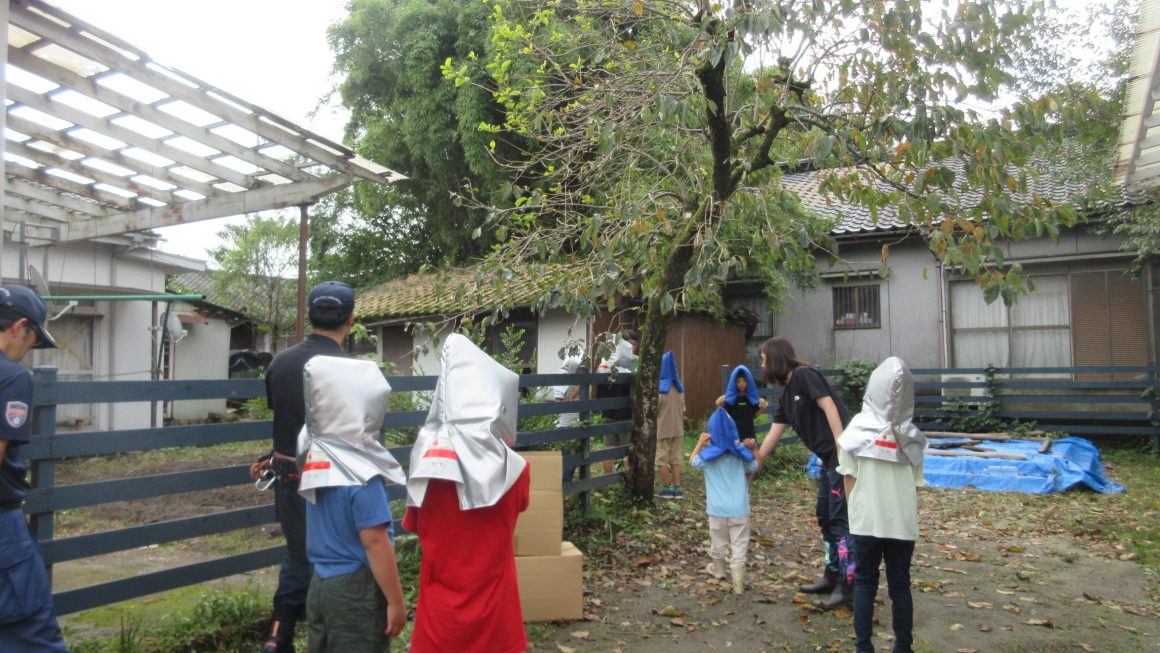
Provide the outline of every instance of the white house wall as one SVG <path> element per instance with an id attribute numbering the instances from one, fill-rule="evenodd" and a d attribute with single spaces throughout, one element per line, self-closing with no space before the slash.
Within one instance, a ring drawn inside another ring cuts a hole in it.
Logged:
<path id="1" fill-rule="evenodd" d="M 561 309 L 553 309 L 539 317 L 537 332 L 537 374 L 552 374 L 559 373 L 562 361 L 559 355 L 560 350 L 567 346 L 579 344 L 587 352 L 587 322 Z"/>
<path id="2" fill-rule="evenodd" d="M 901 357 L 913 367 L 939 367 L 947 365 L 946 348 L 941 334 L 946 333 L 947 307 L 941 289 L 944 282 L 938 263 L 924 243 L 916 239 L 891 243 L 888 261 L 890 276 L 884 280 L 877 277 L 823 278 L 815 290 L 793 292 L 783 307 L 783 313 L 774 316 L 774 333 L 789 338 L 798 354 L 814 363 L 829 366 L 855 359 L 881 360 L 892 355 Z M 1028 273 L 1039 274 L 1128 266 L 1128 257 L 1119 251 L 1121 239 L 1100 237 L 1080 229 L 1062 233 L 1057 246 L 1046 238 L 1014 242 L 1006 246 L 1008 260 L 1023 262 Z M 833 322 L 833 287 L 862 283 L 880 283 L 881 329 L 835 329 Z M 882 241 L 850 242 L 841 243 L 839 254 L 843 261 L 831 267 L 827 258 L 819 256 L 816 263 L 823 276 L 849 269 L 875 270 L 881 262 Z"/>
<path id="3" fill-rule="evenodd" d="M 206 379 L 224 379 L 228 377 L 229 342 L 230 326 L 223 320 L 210 318 L 208 324 L 200 323 L 182 325 L 187 335 L 174 345 L 173 378 L 183 380 Z M 204 420 L 210 413 L 225 414 L 226 400 L 222 398 L 191 401 L 178 401 L 173 403 L 172 417 L 177 420 Z"/>
<path id="4" fill-rule="evenodd" d="M 146 249 L 96 242 L 75 242 L 28 248 L 27 261 L 44 275 L 53 294 L 156 294 L 165 292 L 165 277 L 167 273 L 186 270 L 172 264 L 173 257 Z M 146 301 L 102 302 L 77 310 L 93 316 L 92 380 L 146 380 L 151 378 L 152 304 Z M 93 413 L 94 420 L 84 428 L 102 430 L 150 427 L 150 403 L 96 404 Z M 21 281 L 20 250 L 18 243 L 5 243 L 0 254 L 0 264 L 6 284 Z M 34 365 L 39 362 L 35 355 L 30 363 Z M 157 418 L 160 424 L 160 405 Z"/>
<path id="5" fill-rule="evenodd" d="M 440 352 L 443 342 L 450 331 L 450 327 L 444 327 L 438 331 L 430 338 L 423 338 L 413 335 L 414 359 L 412 370 L 412 376 L 431 376 L 438 375 L 441 369 Z"/>
<path id="6" fill-rule="evenodd" d="M 921 243 L 910 246 L 897 246 L 891 249 L 888 261 L 892 273 L 885 279 L 878 277 L 824 278 L 814 291 L 794 291 L 783 312 L 774 318 L 774 333 L 789 338 L 798 354 L 814 363 L 829 366 L 855 359 L 881 360 L 890 356 L 900 356 L 914 367 L 933 367 L 938 365 L 941 346 L 938 327 L 939 277 L 934 259 Z M 833 288 L 840 286 L 879 283 L 881 328 L 853 329 L 835 329 L 833 322 Z M 840 254 L 844 261 L 831 268 L 827 259 L 819 257 L 817 264 L 823 274 L 846 271 L 845 263 L 856 269 L 876 269 L 881 261 L 881 244 L 872 243 L 864 245 L 842 245 Z"/>
<path id="7" fill-rule="evenodd" d="M 112 302 L 108 304 L 111 319 L 103 320 L 107 327 L 106 342 L 111 354 L 106 378 L 119 381 L 151 379 L 152 306 L 150 302 L 135 301 L 131 302 Z M 103 424 L 104 428 L 117 430 L 147 428 L 151 426 L 149 402 L 113 403 L 109 408 L 109 420 Z"/>

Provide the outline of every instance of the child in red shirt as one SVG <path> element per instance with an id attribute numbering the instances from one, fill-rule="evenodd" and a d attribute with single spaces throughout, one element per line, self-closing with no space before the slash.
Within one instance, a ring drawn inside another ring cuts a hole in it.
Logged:
<path id="1" fill-rule="evenodd" d="M 428 417 L 412 449 L 408 483 L 408 505 L 402 527 L 418 534 L 422 551 L 418 601 L 411 643 L 411 653 L 518 653 L 528 649 L 517 582 L 512 540 L 518 515 L 529 505 L 530 472 L 526 462 L 507 446 L 515 440 L 519 376 L 499 365 L 462 335 L 451 334 L 443 346 L 443 368 Z"/>

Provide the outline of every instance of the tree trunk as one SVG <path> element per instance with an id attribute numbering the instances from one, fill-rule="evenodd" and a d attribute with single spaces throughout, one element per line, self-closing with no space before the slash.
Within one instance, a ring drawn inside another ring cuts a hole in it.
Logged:
<path id="1" fill-rule="evenodd" d="M 661 309 L 663 296 L 673 293 L 683 285 L 684 277 L 691 263 L 693 254 L 692 241 L 697 230 L 695 224 L 691 224 L 678 236 L 661 272 L 660 286 L 648 300 L 645 319 L 641 328 L 638 349 L 638 365 L 631 388 L 632 426 L 629 459 L 628 484 L 630 496 L 638 503 L 652 503 L 655 478 L 655 464 L 656 430 L 659 405 L 659 383 L 661 359 L 665 351 L 668 330 L 674 317 L 674 313 L 666 313 Z"/>

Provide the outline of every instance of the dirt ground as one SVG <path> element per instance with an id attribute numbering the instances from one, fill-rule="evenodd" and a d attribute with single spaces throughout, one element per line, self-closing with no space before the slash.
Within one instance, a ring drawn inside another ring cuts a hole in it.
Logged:
<path id="1" fill-rule="evenodd" d="M 1160 612 L 1155 577 L 1148 578 L 1116 545 L 1088 542 L 1058 531 L 1049 524 L 1025 524 L 1017 505 L 1027 503 L 1046 511 L 1045 522 L 1053 519 L 1051 501 L 1063 499 L 923 489 L 920 538 L 912 567 L 916 652 L 1160 651 Z M 813 581 L 820 564 L 820 549 L 808 481 L 756 486 L 754 491 L 748 591 L 734 596 L 726 584 L 703 575 L 708 539 L 702 489 L 690 483 L 684 501 L 663 501 L 652 513 L 650 529 L 633 544 L 627 537 L 616 555 L 586 560 L 586 621 L 530 627 L 536 651 L 698 653 L 708 650 L 757 651 L 853 651 L 852 619 L 848 611 L 821 613 L 796 588 L 803 580 Z M 879 650 L 891 650 L 889 606 L 883 577 L 876 612 L 875 643 Z"/>
<path id="2" fill-rule="evenodd" d="M 1123 497 L 1080 492 L 1040 496 L 925 489 L 921 490 L 920 533 L 912 570 L 917 652 L 1160 651 L 1160 584 L 1110 532 L 1114 526 L 1133 520 L 1154 524 L 1160 517 L 1156 502 L 1128 511 Z M 812 608 L 811 598 L 798 593 L 797 584 L 814 579 L 821 564 L 820 538 L 813 518 L 812 483 L 796 472 L 759 480 L 753 487 L 749 587 L 745 595 L 732 595 L 727 585 L 703 574 L 708 543 L 702 480 L 696 472 L 687 475 L 684 501 L 659 501 L 653 510 L 636 512 L 616 523 L 594 519 L 572 530 L 571 536 L 585 552 L 586 620 L 528 626 L 533 652 L 701 653 L 705 651 L 853 651 L 850 612 L 825 613 Z M 117 523 L 142 523 L 270 501 L 247 485 L 233 488 L 82 509 L 59 517 L 57 534 L 68 535 L 106 529 Z M 224 544 L 207 547 L 189 542 L 141 549 L 56 566 L 57 590 L 214 557 Z M 239 532 L 225 546 L 241 549 L 269 546 L 280 539 L 275 525 Z M 883 580 L 876 616 L 875 643 L 881 651 L 891 649 L 889 608 Z M 79 614 L 65 619 L 67 630 L 80 637 L 116 632 L 116 624 L 93 624 Z M 220 582 L 230 586 L 256 583 L 265 592 L 273 583 L 273 568 Z M 79 482 L 108 472 L 89 465 L 61 471 L 67 482 Z M 145 460 L 134 463 L 134 475 L 175 469 L 171 460 L 157 465 Z M 247 452 L 214 464 L 239 464 L 251 458 Z M 165 613 L 165 600 L 156 597 L 158 614 Z"/>

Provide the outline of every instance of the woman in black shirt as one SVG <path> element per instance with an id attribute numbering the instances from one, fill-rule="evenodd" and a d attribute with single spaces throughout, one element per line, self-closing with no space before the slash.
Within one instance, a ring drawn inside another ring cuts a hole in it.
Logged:
<path id="1" fill-rule="evenodd" d="M 823 578 L 816 583 L 799 587 L 803 593 L 832 593 L 820 606 L 829 609 L 851 605 L 854 565 L 843 476 L 837 472 L 836 441 L 851 418 L 841 399 L 820 372 L 798 357 L 787 338 L 777 337 L 765 341 L 761 347 L 762 366 L 768 382 L 785 387 L 768 433 L 758 452 L 764 458 L 772 453 L 787 426 L 792 426 L 806 446 L 821 459 L 822 467 L 816 501 L 816 517 L 825 542 L 826 564 Z"/>

